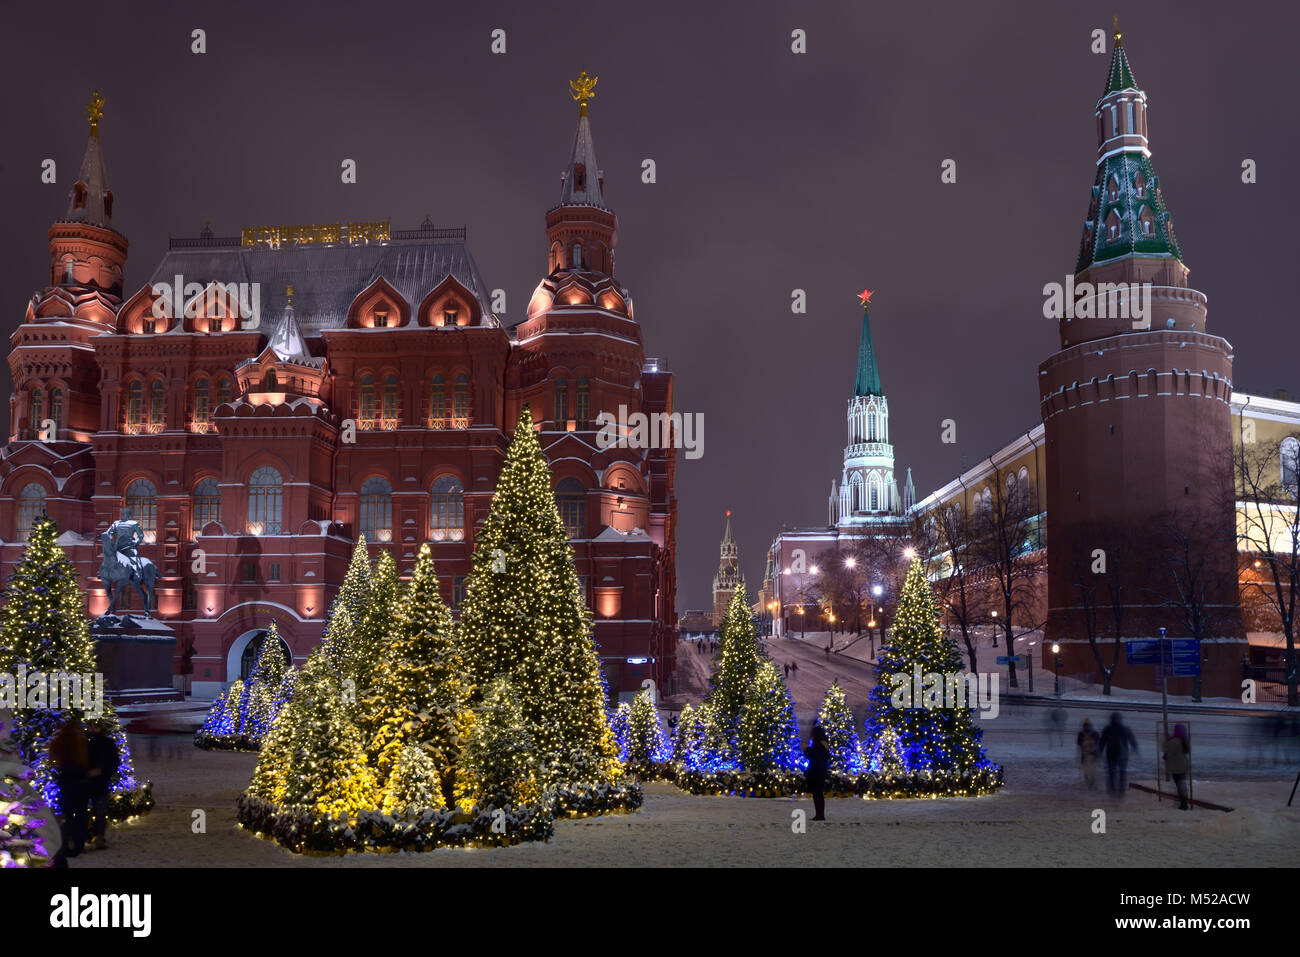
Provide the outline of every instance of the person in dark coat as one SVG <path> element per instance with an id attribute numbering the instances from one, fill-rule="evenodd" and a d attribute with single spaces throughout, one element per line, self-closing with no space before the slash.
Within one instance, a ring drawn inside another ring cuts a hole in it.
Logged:
<path id="1" fill-rule="evenodd" d="M 84 849 L 86 839 L 87 793 L 89 763 L 87 739 L 79 719 L 72 715 L 50 741 L 48 752 L 59 794 L 59 806 L 62 813 L 61 827 L 62 841 L 54 866 L 66 866 L 66 858 L 78 856 Z"/>
<path id="2" fill-rule="evenodd" d="M 106 722 L 98 720 L 89 724 L 88 755 L 89 760 L 88 785 L 90 805 L 90 817 L 91 847 L 95 849 L 106 849 L 107 812 L 112 781 L 116 776 L 120 762 L 120 754 L 116 743 L 110 733 Z"/>
<path id="3" fill-rule="evenodd" d="M 1180 801 L 1179 809 L 1189 810 L 1188 774 L 1190 767 L 1190 746 L 1187 726 L 1180 723 L 1175 725 L 1172 736 L 1165 740 L 1164 751 L 1167 772 L 1174 781 Z"/>
<path id="4" fill-rule="evenodd" d="M 1095 785 L 1096 767 L 1098 760 L 1099 736 L 1093 727 L 1090 719 L 1085 719 L 1076 737 L 1080 762 L 1084 783 L 1090 791 Z"/>
<path id="5" fill-rule="evenodd" d="M 1138 749 L 1137 742 L 1133 732 L 1124 724 L 1120 713 L 1112 713 L 1110 722 L 1102 732 L 1099 741 L 1099 750 L 1106 762 L 1107 772 L 1108 792 L 1118 798 L 1123 798 L 1127 790 L 1127 768 L 1131 752 L 1135 753 Z"/>
<path id="6" fill-rule="evenodd" d="M 826 742 L 826 734 L 823 726 L 815 725 L 812 730 L 810 747 L 804 752 L 809 764 L 806 773 L 806 784 L 813 798 L 815 813 L 813 821 L 825 821 L 825 786 L 829 771 L 830 754 Z"/>

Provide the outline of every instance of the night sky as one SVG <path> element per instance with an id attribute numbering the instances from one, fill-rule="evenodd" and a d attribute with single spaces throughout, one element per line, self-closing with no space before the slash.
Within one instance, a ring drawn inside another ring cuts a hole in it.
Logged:
<path id="1" fill-rule="evenodd" d="M 544 212 L 556 202 L 577 116 L 566 83 L 584 69 L 601 77 L 589 112 L 609 202 L 620 216 L 617 276 L 632 291 L 647 350 L 676 374 L 677 409 L 704 415 L 704 457 L 679 461 L 678 610 L 709 607 L 724 509 L 733 509 L 744 574 L 757 587 L 767 546 L 782 524 L 824 524 L 831 480 L 839 478 L 861 311 L 854 296 L 865 286 L 878 290 L 871 313 L 901 484 L 910 464 L 921 496 L 1037 423 L 1036 364 L 1056 348 L 1055 322 L 1042 317 L 1042 286 L 1072 273 L 1095 170 L 1094 103 L 1103 90 L 1110 56 L 1090 52 L 1091 34 L 1118 13 L 1132 68 L 1149 98 L 1152 155 L 1194 285 L 1209 296 L 1209 328 L 1234 344 L 1239 390 L 1300 396 L 1297 356 L 1296 40 L 1300 8 L 1244 3 L 1045 4 L 684 3 L 332 3 L 278 4 L 67 3 L 0 14 L 3 231 L 0 242 L 0 294 L 12 328 L 47 275 L 46 229 L 62 214 L 85 147 L 84 106 L 96 87 L 108 99 L 101 131 L 117 226 L 130 240 L 126 294 L 145 283 L 173 235 L 194 237 L 209 219 L 217 235 L 236 235 L 242 225 L 391 219 L 395 229 L 415 227 L 428 212 L 437 225 L 463 225 L 488 287 L 507 290 L 506 323 L 516 322 L 546 266 Z M 58 185 L 39 183 L 44 158 L 58 161 Z M 340 183 L 342 159 L 358 161 L 358 184 Z M 957 420 L 958 444 L 939 442 L 943 418 Z M 791 314 L 792 289 L 808 291 L 808 314 Z M 189 52 L 194 27 L 207 30 L 207 54 Z M 507 30 L 507 54 L 490 53 L 492 29 Z M 939 182 L 943 159 L 957 160 L 957 184 Z M 1258 183 L 1241 183 L 1242 159 L 1258 162 Z M 807 54 L 790 52 L 792 29 L 807 31 Z M 642 159 L 656 160 L 658 183 L 641 183 Z"/>

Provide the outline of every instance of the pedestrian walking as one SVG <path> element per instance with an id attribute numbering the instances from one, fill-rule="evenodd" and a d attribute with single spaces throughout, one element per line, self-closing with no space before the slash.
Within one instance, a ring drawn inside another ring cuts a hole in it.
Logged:
<path id="1" fill-rule="evenodd" d="M 1086 718 L 1076 738 L 1083 779 L 1086 787 L 1090 790 L 1095 788 L 1096 780 L 1096 770 L 1098 762 L 1099 737 L 1093 726 L 1090 718 Z"/>
<path id="2" fill-rule="evenodd" d="M 107 724 L 102 718 L 91 722 L 88 727 L 88 794 L 90 805 L 90 848 L 98 850 L 106 849 L 107 812 L 112 782 L 119 768 L 120 756 L 117 745 L 110 733 Z"/>
<path id="3" fill-rule="evenodd" d="M 788 662 L 784 664 L 784 674 L 786 679 L 788 679 L 790 675 L 790 665 Z"/>
<path id="4" fill-rule="evenodd" d="M 806 773 L 806 785 L 813 798 L 815 814 L 812 821 L 825 821 L 825 785 L 829 770 L 829 750 L 826 744 L 826 733 L 822 725 L 815 725 L 812 730 L 810 746 L 804 752 L 809 764 Z"/>
<path id="5" fill-rule="evenodd" d="M 1179 809 L 1184 810 L 1190 809 L 1188 798 L 1188 786 L 1190 747 L 1187 726 L 1180 723 L 1175 725 L 1172 736 L 1166 739 L 1164 745 L 1164 755 L 1167 774 L 1173 779 L 1180 800 Z"/>
<path id="6" fill-rule="evenodd" d="M 790 663 L 791 671 L 792 675 L 797 676 L 798 666 L 796 661 Z"/>
<path id="7" fill-rule="evenodd" d="M 1131 752 L 1136 753 L 1138 749 L 1137 741 L 1131 730 L 1123 723 L 1122 716 L 1117 712 L 1111 715 L 1110 722 L 1102 732 L 1099 739 L 1099 751 L 1106 761 L 1108 792 L 1118 799 L 1122 799 L 1127 791 L 1127 768 Z"/>
<path id="8" fill-rule="evenodd" d="M 55 858 L 55 867 L 66 867 L 66 858 L 78 856 L 85 848 L 87 807 L 89 796 L 87 787 L 89 764 L 87 739 L 79 719 L 74 716 L 69 718 L 50 741 L 49 756 L 59 793 L 59 807 L 62 813 L 61 828 L 61 847 Z"/>

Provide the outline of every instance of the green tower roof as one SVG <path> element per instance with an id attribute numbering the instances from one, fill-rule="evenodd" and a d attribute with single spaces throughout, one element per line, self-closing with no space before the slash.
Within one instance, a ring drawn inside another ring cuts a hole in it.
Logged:
<path id="1" fill-rule="evenodd" d="M 1107 85 L 1102 97 L 1108 94 L 1128 89 L 1139 89 L 1127 58 L 1120 34 L 1116 33 Z"/>
<path id="2" fill-rule="evenodd" d="M 864 309 L 860 338 L 854 396 L 884 395 L 877 366 L 869 319 L 869 313 Z"/>

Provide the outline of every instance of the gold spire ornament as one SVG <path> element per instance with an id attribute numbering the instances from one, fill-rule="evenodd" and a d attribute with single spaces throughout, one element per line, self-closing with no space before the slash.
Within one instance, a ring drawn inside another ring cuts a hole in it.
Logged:
<path id="1" fill-rule="evenodd" d="M 598 77 L 589 76 L 587 72 L 583 71 L 576 80 L 571 80 L 569 84 L 571 88 L 571 96 L 580 106 L 580 116 L 587 116 L 587 101 L 594 97 L 594 88 L 598 81 Z"/>
<path id="2" fill-rule="evenodd" d="M 98 127 L 100 118 L 103 116 L 103 108 L 106 102 L 97 90 L 92 93 L 91 100 L 87 107 L 87 116 L 90 126 L 90 136 L 94 137 L 98 137 Z"/>
<path id="3" fill-rule="evenodd" d="M 1116 43 L 1120 42 L 1122 38 L 1122 35 L 1118 27 L 1118 19 L 1117 15 L 1113 15 L 1113 28 L 1114 32 L 1113 36 Z"/>
<path id="4" fill-rule="evenodd" d="M 294 288 L 292 284 L 286 286 L 287 305 L 292 307 L 294 292 Z"/>

